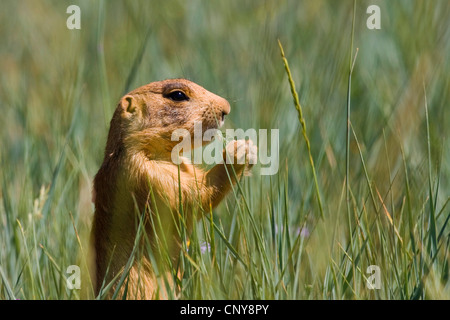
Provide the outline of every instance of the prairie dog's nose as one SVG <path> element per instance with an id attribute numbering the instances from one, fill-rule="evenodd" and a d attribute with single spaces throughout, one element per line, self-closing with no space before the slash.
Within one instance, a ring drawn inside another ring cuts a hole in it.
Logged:
<path id="1" fill-rule="evenodd" d="M 221 124 L 222 125 L 225 119 L 225 115 L 228 115 L 230 112 L 230 105 L 228 101 L 222 97 L 216 96 L 215 103 L 215 111 L 217 115 L 217 116 L 220 120 Z"/>
<path id="2" fill-rule="evenodd" d="M 222 98 L 223 102 L 223 106 L 224 105 L 222 109 L 223 116 L 226 115 L 228 115 L 230 112 L 230 105 L 228 101 L 226 99 Z"/>

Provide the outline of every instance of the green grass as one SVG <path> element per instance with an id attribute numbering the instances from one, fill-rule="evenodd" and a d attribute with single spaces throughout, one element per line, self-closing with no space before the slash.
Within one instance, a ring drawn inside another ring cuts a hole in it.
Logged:
<path id="1" fill-rule="evenodd" d="M 166 1 L 14 1 L 2 2 L 0 61 L 0 113 L 0 299 L 67 299 L 94 298 L 87 273 L 86 251 L 93 211 L 91 200 L 92 180 L 101 163 L 110 119 L 118 99 L 129 90 L 152 81 L 177 77 L 187 78 L 230 100 L 231 112 L 226 121 L 225 128 L 280 129 L 280 166 L 277 175 L 261 176 L 257 165 L 251 178 L 246 176 L 218 208 L 201 216 L 190 235 L 186 234 L 181 220 L 179 232 L 189 239 L 179 257 L 185 276 L 179 280 L 181 299 L 449 299 L 450 221 L 450 150 L 448 141 L 450 134 L 450 34 L 448 26 L 450 11 L 447 0 L 425 1 L 356 0 L 356 9 L 352 0 L 278 1 Z M 66 29 L 66 7 L 78 3 L 82 13 L 81 31 Z M 381 6 L 381 30 L 366 29 L 366 8 L 373 3 Z M 66 267 L 79 264 L 82 274 L 82 290 L 68 290 Z M 369 265 L 378 265 L 381 272 L 381 289 L 371 291 L 367 286 Z M 177 266 L 166 266 L 175 275 Z M 284 49 L 284 60 L 278 42 Z"/>

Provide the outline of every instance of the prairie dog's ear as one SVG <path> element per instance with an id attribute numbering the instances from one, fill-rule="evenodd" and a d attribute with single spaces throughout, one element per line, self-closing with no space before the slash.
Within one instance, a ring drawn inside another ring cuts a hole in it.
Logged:
<path id="1" fill-rule="evenodd" d="M 138 111 L 138 105 L 137 101 L 133 96 L 129 95 L 126 95 L 121 99 L 119 104 L 122 110 L 122 115 L 126 117 L 128 117 L 134 114 Z"/>

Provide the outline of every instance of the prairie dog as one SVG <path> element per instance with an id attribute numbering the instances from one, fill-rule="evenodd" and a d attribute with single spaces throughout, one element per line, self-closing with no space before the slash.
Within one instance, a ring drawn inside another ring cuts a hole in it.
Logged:
<path id="1" fill-rule="evenodd" d="M 231 169 L 232 165 L 238 177 L 251 168 L 251 163 L 256 163 L 256 148 L 250 140 L 231 141 L 223 151 L 223 159 L 234 149 L 234 164 L 219 163 L 207 171 L 184 161 L 179 166 L 172 162 L 171 153 L 178 141 L 171 141 L 172 132 L 177 129 L 187 129 L 193 138 L 194 122 L 201 121 L 203 131 L 220 127 L 231 108 L 228 101 L 185 79 L 171 79 L 148 84 L 134 90 L 122 97 L 112 117 L 103 162 L 94 180 L 93 201 L 95 205 L 95 211 L 91 234 L 91 243 L 94 250 L 94 264 L 93 277 L 97 295 L 103 283 L 107 284 L 123 271 L 132 252 L 137 233 L 137 221 L 144 214 L 145 236 L 152 244 L 156 245 L 155 237 L 165 238 L 170 253 L 175 258 L 180 249 L 180 240 L 175 227 L 173 215 L 179 214 L 181 192 L 184 218 L 189 222 L 193 207 L 199 212 L 209 211 L 220 203 L 236 181 Z M 139 261 L 133 264 L 129 274 L 127 296 L 133 299 L 148 299 L 165 297 L 163 290 L 159 290 L 150 260 L 145 254 Z M 122 287 L 118 298 L 122 297 L 124 291 Z M 162 221 L 158 225 L 151 221 Z M 245 159 L 249 161 L 237 161 Z"/>

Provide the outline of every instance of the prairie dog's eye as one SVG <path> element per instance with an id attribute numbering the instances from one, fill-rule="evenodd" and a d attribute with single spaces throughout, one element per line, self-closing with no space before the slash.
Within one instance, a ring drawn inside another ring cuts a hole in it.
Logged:
<path id="1" fill-rule="evenodd" d="M 189 99 L 185 93 L 181 91 L 177 90 L 175 91 L 173 91 L 168 94 L 167 93 L 167 97 L 174 101 L 188 101 Z"/>

